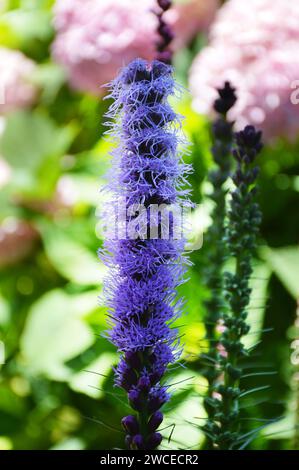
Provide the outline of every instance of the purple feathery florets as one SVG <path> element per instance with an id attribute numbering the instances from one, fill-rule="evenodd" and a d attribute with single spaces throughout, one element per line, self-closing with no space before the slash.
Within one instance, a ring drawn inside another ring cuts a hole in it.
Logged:
<path id="1" fill-rule="evenodd" d="M 156 431 L 164 418 L 159 408 L 169 400 L 168 387 L 161 380 L 168 366 L 177 359 L 180 351 L 177 330 L 171 326 L 181 311 L 182 302 L 176 298 L 176 287 L 181 283 L 186 264 L 183 254 L 184 240 L 173 237 L 171 231 L 168 238 L 161 237 L 161 220 L 157 219 L 158 237 L 149 238 L 148 221 L 146 217 L 145 230 L 132 240 L 127 234 L 106 239 L 104 260 L 111 270 L 104 287 L 109 308 L 110 330 L 109 337 L 121 353 L 121 358 L 116 370 L 116 384 L 126 390 L 129 402 L 136 414 L 125 417 L 121 422 L 127 434 L 126 443 L 130 449 L 155 449 L 161 442 L 162 436 Z M 147 215 L 153 204 L 182 204 L 188 194 L 183 174 L 190 169 L 181 162 L 177 150 L 180 139 L 176 124 L 180 119 L 173 111 L 167 101 L 169 95 L 175 94 L 176 88 L 170 66 L 158 61 L 147 62 L 138 58 L 124 69 L 112 84 L 110 97 L 114 99 L 108 114 L 115 122 L 112 131 L 119 141 L 118 148 L 113 152 L 114 162 L 108 186 L 113 195 L 112 207 L 120 199 L 125 200 L 125 225 L 135 220 L 133 215 L 128 215 L 128 209 L 134 204 L 142 204 L 145 208 Z"/>

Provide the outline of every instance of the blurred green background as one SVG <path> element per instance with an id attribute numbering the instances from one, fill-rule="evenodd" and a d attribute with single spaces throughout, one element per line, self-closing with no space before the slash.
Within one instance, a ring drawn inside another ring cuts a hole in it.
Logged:
<path id="1" fill-rule="evenodd" d="M 110 102 L 69 88 L 63 69 L 51 59 L 50 46 L 54 37 L 52 22 L 52 2 L 45 0 L 36 2 L 11 0 L 0 5 L 0 45 L 21 51 L 38 64 L 30 78 L 39 91 L 34 103 L 22 109 L 14 109 L 0 118 L 0 340 L 5 344 L 5 363 L 0 366 L 0 449 L 110 449 L 123 446 L 123 434 L 120 427 L 120 419 L 126 412 L 126 400 L 121 391 L 113 387 L 113 367 L 117 360 L 116 350 L 102 335 L 105 329 L 105 307 L 101 298 L 101 284 L 105 271 L 96 254 L 101 244 L 101 227 L 97 217 L 102 197 L 100 192 L 110 160 L 110 144 L 103 136 L 103 116 Z M 265 147 L 259 161 L 261 168 L 259 199 L 264 216 L 259 257 L 255 262 L 254 292 L 250 313 L 252 329 L 247 342 L 252 345 L 262 341 L 255 350 L 254 364 L 277 373 L 267 377 L 268 388 L 257 393 L 253 400 L 245 400 L 250 426 L 261 427 L 260 433 L 248 446 L 253 449 L 287 449 L 295 447 L 296 408 L 299 398 L 294 386 L 295 367 L 291 363 L 291 341 L 298 332 L 293 326 L 296 315 L 296 300 L 299 296 L 299 214 L 299 144 L 278 139 L 275 143 Z M 179 323 L 185 347 L 181 365 L 170 370 L 170 380 L 173 385 L 173 398 L 166 408 L 165 426 L 173 426 L 164 431 L 165 436 L 172 434 L 170 441 L 164 440 L 162 448 L 198 448 L 203 439 L 199 427 L 204 417 L 202 399 L 206 384 L 200 373 L 200 354 L 204 351 L 203 302 L 207 294 L 201 264 L 201 253 L 190 254 L 194 264 L 189 273 L 190 281 L 180 289 L 186 300 L 186 313 Z M 193 112 L 187 91 L 181 101 L 174 104 L 177 110 L 185 116 L 184 129 L 192 144 L 187 160 L 195 167 L 191 179 L 194 202 L 201 204 L 207 214 L 211 206 L 207 197 L 210 188 L 205 179 L 211 165 L 209 119 Z M 207 40 L 201 33 L 189 46 L 182 49 L 175 56 L 177 79 L 186 86 L 188 69 L 193 57 Z M 266 379 L 247 378 L 247 386 L 263 386 Z M 283 417 L 265 428 L 264 419 Z"/>

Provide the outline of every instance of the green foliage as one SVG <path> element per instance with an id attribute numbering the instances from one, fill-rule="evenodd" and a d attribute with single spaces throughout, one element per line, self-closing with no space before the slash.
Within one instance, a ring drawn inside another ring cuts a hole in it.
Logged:
<path id="1" fill-rule="evenodd" d="M 289 292 L 295 300 L 299 298 L 298 265 L 299 267 L 299 246 L 295 246 L 293 247 L 289 247 L 277 249 L 265 248 L 261 250 L 261 254 L 280 280 L 284 286 Z"/>
<path id="2" fill-rule="evenodd" d="M 63 292 L 63 290 L 56 289 L 47 293 L 35 302 L 31 307 L 28 313 L 20 341 L 20 352 L 22 356 L 25 367 L 27 367 L 31 374 L 42 374 L 52 379 L 61 380 L 67 378 L 71 372 L 64 365 L 64 363 L 77 355 L 93 344 L 93 336 L 89 327 L 84 323 L 82 318 L 94 307 L 96 297 L 96 293 L 86 293 L 70 296 Z"/>
<path id="3" fill-rule="evenodd" d="M 45 252 L 53 266 L 61 276 L 76 284 L 89 286 L 90 285 L 99 286 L 102 280 L 105 271 L 103 265 L 99 263 L 95 253 L 93 254 L 89 251 L 81 244 L 76 241 L 74 237 L 64 231 L 53 225 L 48 224 L 45 226 L 40 226 L 41 232 L 43 237 Z M 86 269 L 82 269 L 84 265 Z"/>
<path id="4" fill-rule="evenodd" d="M 60 157 L 63 156 L 68 149 L 74 137 L 74 130 L 71 126 L 59 127 L 54 122 L 41 112 L 18 111 L 10 115 L 7 119 L 5 129 L 0 139 L 0 151 L 7 161 L 12 167 L 15 173 L 15 177 L 12 183 L 28 195 L 43 198 L 48 196 L 53 192 L 54 186 L 60 174 L 59 161 Z"/>

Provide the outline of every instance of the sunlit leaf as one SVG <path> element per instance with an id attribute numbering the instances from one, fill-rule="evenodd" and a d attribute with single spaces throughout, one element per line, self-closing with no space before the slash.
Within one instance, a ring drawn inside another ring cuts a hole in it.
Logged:
<path id="1" fill-rule="evenodd" d="M 86 446 L 83 440 L 78 438 L 72 437 L 74 438 L 69 438 L 62 441 L 55 445 L 56 446 L 51 447 L 51 450 L 81 450 L 85 449 Z"/>
<path id="2" fill-rule="evenodd" d="M 74 137 L 74 131 L 72 127 L 68 126 L 60 128 L 48 117 L 44 114 L 39 112 L 30 113 L 29 111 L 19 111 L 10 115 L 7 119 L 5 129 L 0 139 L 0 151 L 7 161 L 13 168 L 13 173 L 12 184 L 13 184 L 29 193 L 37 195 L 41 198 L 47 196 L 49 192 L 53 189 L 60 172 L 59 161 L 59 157 L 65 153 Z"/>
<path id="3" fill-rule="evenodd" d="M 89 293 L 71 296 L 58 289 L 47 293 L 33 304 L 29 312 L 20 342 L 23 361 L 30 371 L 34 374 L 41 374 L 59 380 L 66 380 L 71 374 L 71 370 L 64 365 L 64 363 L 79 354 L 91 345 L 95 339 L 93 334 L 89 327 L 85 324 L 82 318 L 91 308 L 91 294 Z M 96 300 L 96 295 L 92 294 L 95 302 Z"/>
<path id="4" fill-rule="evenodd" d="M 0 145 L 1 151 L 8 162 L 15 168 L 35 168 L 40 166 L 44 159 L 57 154 L 62 155 L 69 146 L 73 136 L 69 128 L 60 128 L 51 120 L 45 115 L 39 112 L 31 113 L 27 111 L 19 111 L 12 114 L 8 117 L 3 135 L 1 137 Z"/>
<path id="5" fill-rule="evenodd" d="M 104 391 L 100 388 L 105 380 L 105 376 L 112 370 L 112 366 L 117 362 L 117 357 L 116 353 L 104 353 L 100 357 L 91 363 L 82 371 L 74 375 L 69 382 L 72 389 L 79 392 L 83 393 L 89 396 L 94 398 L 98 398 L 104 395 Z"/>
<path id="6" fill-rule="evenodd" d="M 264 437 L 267 437 L 271 439 L 289 439 L 294 436 L 295 428 L 295 419 L 294 414 L 289 412 L 286 416 L 276 422 L 269 425 L 263 432 Z"/>
<path id="7" fill-rule="evenodd" d="M 45 40 L 51 37 L 52 32 L 51 19 L 49 12 L 36 9 L 16 9 L 4 13 L 1 18 L 1 23 L 15 33 L 19 38 L 19 46 L 21 46 L 24 41 L 34 40 Z"/>
<path id="8" fill-rule="evenodd" d="M 262 255 L 266 261 L 273 270 L 282 283 L 288 291 L 295 299 L 299 299 L 299 285 L 298 278 L 299 256 L 299 246 L 291 246 L 289 247 L 276 249 L 266 248 L 262 250 Z"/>
<path id="9" fill-rule="evenodd" d="M 105 269 L 98 259 L 97 254 L 89 251 L 63 230 L 53 226 L 45 225 L 47 226 L 41 228 L 46 254 L 56 270 L 64 277 L 75 283 L 85 285 L 95 285 L 99 286 L 103 279 Z"/>

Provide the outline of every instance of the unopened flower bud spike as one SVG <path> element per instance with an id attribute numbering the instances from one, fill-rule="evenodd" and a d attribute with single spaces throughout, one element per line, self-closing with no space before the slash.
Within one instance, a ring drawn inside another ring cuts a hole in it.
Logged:
<path id="1" fill-rule="evenodd" d="M 206 398 L 206 404 L 213 409 L 213 416 L 209 418 L 203 429 L 212 441 L 215 448 L 226 450 L 240 449 L 242 442 L 240 423 L 240 403 L 241 395 L 245 392 L 240 390 L 240 380 L 243 374 L 242 361 L 250 355 L 250 351 L 245 348 L 242 338 L 249 333 L 250 328 L 246 321 L 248 313 L 251 291 L 249 284 L 253 268 L 252 263 L 261 221 L 261 214 L 258 204 L 254 201 L 256 193 L 255 181 L 259 172 L 251 166 L 262 147 L 260 131 L 256 131 L 253 126 L 246 126 L 243 131 L 239 132 L 235 135 L 236 147 L 233 153 L 237 166 L 233 176 L 235 187 L 230 200 L 227 223 L 224 240 L 227 245 L 228 253 L 234 262 L 234 271 L 224 273 L 224 291 L 229 310 L 222 315 L 223 329 L 219 341 L 222 351 L 218 353 L 219 375 L 219 380 L 214 384 L 212 397 Z"/>

